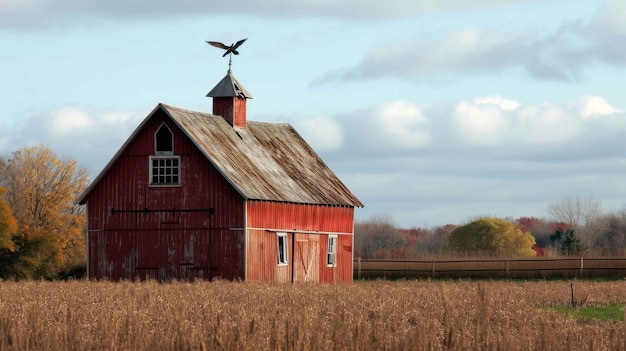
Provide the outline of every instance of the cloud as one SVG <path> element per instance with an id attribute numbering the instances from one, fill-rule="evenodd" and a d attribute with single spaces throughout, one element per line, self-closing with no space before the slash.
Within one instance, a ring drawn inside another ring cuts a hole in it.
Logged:
<path id="1" fill-rule="evenodd" d="M 454 29 L 448 32 L 425 39 L 422 37 L 411 39 L 394 40 L 379 44 L 368 51 L 355 66 L 325 74 L 314 80 L 315 84 L 337 80 L 347 82 L 385 77 L 416 81 L 430 79 L 457 77 L 461 75 L 474 75 L 495 74 L 507 70 L 518 70 L 533 78 L 540 80 L 567 82 L 579 81 L 585 78 L 586 70 L 593 64 L 600 63 L 623 67 L 626 66 L 626 3 L 619 0 L 607 0 L 591 18 L 565 22 L 551 33 L 528 30 L 518 31 L 474 26 Z"/>
<path id="2" fill-rule="evenodd" d="M 585 66 L 603 56 L 589 47 L 594 43 L 587 42 L 582 35 L 584 31 L 578 23 L 566 24 L 558 33 L 546 36 L 531 32 L 517 33 L 478 27 L 469 27 L 455 30 L 440 37 L 434 37 L 426 41 L 422 39 L 385 43 L 373 48 L 363 57 L 358 65 L 348 69 L 342 74 L 327 74 L 315 81 L 322 82 L 333 76 L 343 81 L 351 81 L 391 76 L 400 79 L 418 80 L 438 78 L 461 74 L 472 75 L 496 73 L 506 70 L 521 68 L 530 76 L 541 80 L 572 81 L 581 80 Z"/>
<path id="3" fill-rule="evenodd" d="M 379 77 L 387 75 L 402 79 L 408 78 L 416 80 L 435 77 L 457 73 L 478 73 L 499 70 L 514 65 L 525 49 L 519 45 L 521 38 L 509 34 L 473 27 L 456 30 L 441 37 L 435 37 L 429 40 L 420 39 L 400 41 L 382 44 L 370 50 L 357 66 L 338 76 L 347 81 Z"/>
<path id="4" fill-rule="evenodd" d="M 86 167 L 93 173 L 97 173 L 122 145 L 148 112 L 142 113 L 118 111 L 99 111 L 95 112 L 79 106 L 68 105 L 56 109 L 29 116 L 19 125 L 4 129 L 0 133 L 0 152 L 9 153 L 23 147 L 41 144 L 47 145 L 60 155 L 76 159 L 81 165 Z"/>
<path id="5" fill-rule="evenodd" d="M 352 20 L 375 21 L 406 17 L 420 14 L 446 11 L 499 6 L 526 1 L 528 0 L 418 0 L 408 2 L 404 0 L 391 0 L 384 2 L 376 0 L 361 0 L 356 6 L 353 1 L 343 0 L 302 0 L 298 1 L 284 0 L 265 1 L 261 0 L 203 1 L 191 0 L 179 0 L 174 2 L 167 0 L 137 0 L 133 1 L 119 0 L 100 1 L 94 0 L 66 0 L 61 2 L 50 0 L 2 0 L 0 4 L 0 26 L 15 27 L 28 27 L 66 17 L 84 16 L 89 17 L 106 17 L 119 19 L 148 18 L 152 17 L 169 18 L 180 16 L 219 15 L 242 15 L 262 17 L 291 19 L 295 17 L 311 17 L 340 18 Z"/>
<path id="6" fill-rule="evenodd" d="M 293 124 L 296 129 L 311 145 L 316 151 L 331 151 L 339 148 L 343 145 L 344 139 L 341 125 L 335 120 L 329 116 L 321 115 L 305 119 L 299 119 L 292 121 Z"/>
<path id="7" fill-rule="evenodd" d="M 454 124 L 460 137 L 469 143 L 475 145 L 491 146 L 501 144 L 510 138 L 509 134 L 513 120 L 507 116 L 504 110 L 498 106 L 490 104 L 483 104 L 479 102 L 462 102 L 457 105 L 454 115 Z"/>
<path id="8" fill-rule="evenodd" d="M 467 99 L 435 106 L 413 104 L 407 101 L 394 101 L 336 117 L 346 132 L 344 147 L 321 155 L 367 206 L 356 214 L 359 219 L 393 210 L 393 217 L 405 226 L 459 223 L 476 215 L 517 216 L 544 216 L 547 206 L 567 196 L 589 195 L 606 200 L 612 206 L 622 205 L 626 190 L 620 180 L 626 169 L 626 160 L 622 151 L 626 144 L 622 136 L 626 133 L 626 114 L 612 107 L 606 99 L 598 96 L 585 96 L 572 102 L 528 104 L 501 96 L 487 96 L 474 99 Z M 386 123 L 395 124 L 394 119 L 373 118 L 382 111 L 394 111 L 383 107 L 396 104 L 420 111 L 419 125 L 429 142 L 416 146 L 399 148 L 388 138 L 376 138 L 367 125 L 377 123 L 379 135 L 388 135 Z"/>
<path id="9" fill-rule="evenodd" d="M 597 96 L 586 96 L 581 98 L 577 105 L 580 116 L 584 119 L 593 118 L 598 118 L 602 116 L 611 115 L 619 113 L 620 111 L 611 106 L 606 100 L 601 97 Z"/>

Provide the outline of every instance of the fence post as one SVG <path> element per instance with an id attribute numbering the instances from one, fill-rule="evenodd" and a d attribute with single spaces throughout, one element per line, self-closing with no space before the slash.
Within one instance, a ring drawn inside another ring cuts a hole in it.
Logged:
<path id="1" fill-rule="evenodd" d="M 361 278 L 361 257 L 358 257 L 357 261 L 358 277 L 359 281 Z"/>
<path id="2" fill-rule="evenodd" d="M 435 278 L 435 261 L 433 258 L 432 263 L 432 278 Z"/>
<path id="3" fill-rule="evenodd" d="M 508 279 L 509 276 L 509 261 L 507 258 L 506 263 L 506 275 Z"/>
<path id="4" fill-rule="evenodd" d="M 580 275 L 582 278 L 583 274 L 583 258 L 581 255 L 580 262 Z"/>

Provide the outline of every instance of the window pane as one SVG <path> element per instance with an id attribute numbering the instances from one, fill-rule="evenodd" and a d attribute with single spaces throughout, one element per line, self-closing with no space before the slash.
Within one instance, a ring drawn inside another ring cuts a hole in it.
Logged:
<path id="1" fill-rule="evenodd" d="M 278 263 L 279 265 L 283 265 L 288 264 L 287 252 L 287 235 L 283 233 L 279 233 L 277 239 L 277 244 Z"/>
<path id="2" fill-rule="evenodd" d="M 180 173 L 179 166 L 179 159 L 176 157 L 161 157 L 157 158 L 153 158 L 151 164 L 151 172 L 152 176 L 151 180 L 151 184 L 179 184 L 180 179 L 179 174 Z"/>

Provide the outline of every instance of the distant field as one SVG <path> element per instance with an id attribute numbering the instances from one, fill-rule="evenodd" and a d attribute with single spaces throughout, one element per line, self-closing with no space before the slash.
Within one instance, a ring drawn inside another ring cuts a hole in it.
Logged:
<path id="1" fill-rule="evenodd" d="M 575 302 L 586 306 L 626 305 L 626 280 L 612 282 L 572 281 L 497 282 L 493 281 L 370 281 L 339 285 L 239 283 L 228 282 L 160 283 L 155 282 L 121 283 L 79 281 L 61 282 L 0 282 L 0 350 L 300 350 L 480 350 L 626 350 L 626 326 L 624 322 L 594 320 L 581 322 L 555 311 L 552 307 L 571 305 L 573 282 Z"/>

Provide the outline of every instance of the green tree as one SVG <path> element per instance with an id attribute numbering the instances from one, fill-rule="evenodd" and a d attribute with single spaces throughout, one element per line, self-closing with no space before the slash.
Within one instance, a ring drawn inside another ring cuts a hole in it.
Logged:
<path id="1" fill-rule="evenodd" d="M 448 251 L 479 254 L 487 254 L 501 256 L 534 256 L 537 254 L 532 250 L 532 246 L 536 243 L 534 237 L 529 233 L 523 231 L 515 224 L 502 219 L 485 217 L 475 220 L 465 225 L 457 227 L 451 234 L 444 248 Z"/>
<path id="2" fill-rule="evenodd" d="M 47 147 L 40 145 L 17 150 L 7 160 L 0 160 L 0 185 L 7 189 L 4 198 L 12 210 L 18 225 L 17 233 L 13 236 L 15 276 L 19 278 L 53 278 L 61 271 L 77 264 L 85 263 L 86 252 L 85 237 L 85 217 L 83 208 L 75 203 L 76 198 L 86 188 L 88 180 L 85 169 L 78 167 L 74 159 L 61 159 Z"/>
<path id="3" fill-rule="evenodd" d="M 564 233 L 562 228 L 558 228 L 555 233 L 555 234 L 550 237 L 551 240 L 559 246 L 559 250 L 562 255 L 571 256 L 576 256 L 580 255 L 585 248 L 581 240 L 577 238 L 573 229 L 567 229 Z"/>

